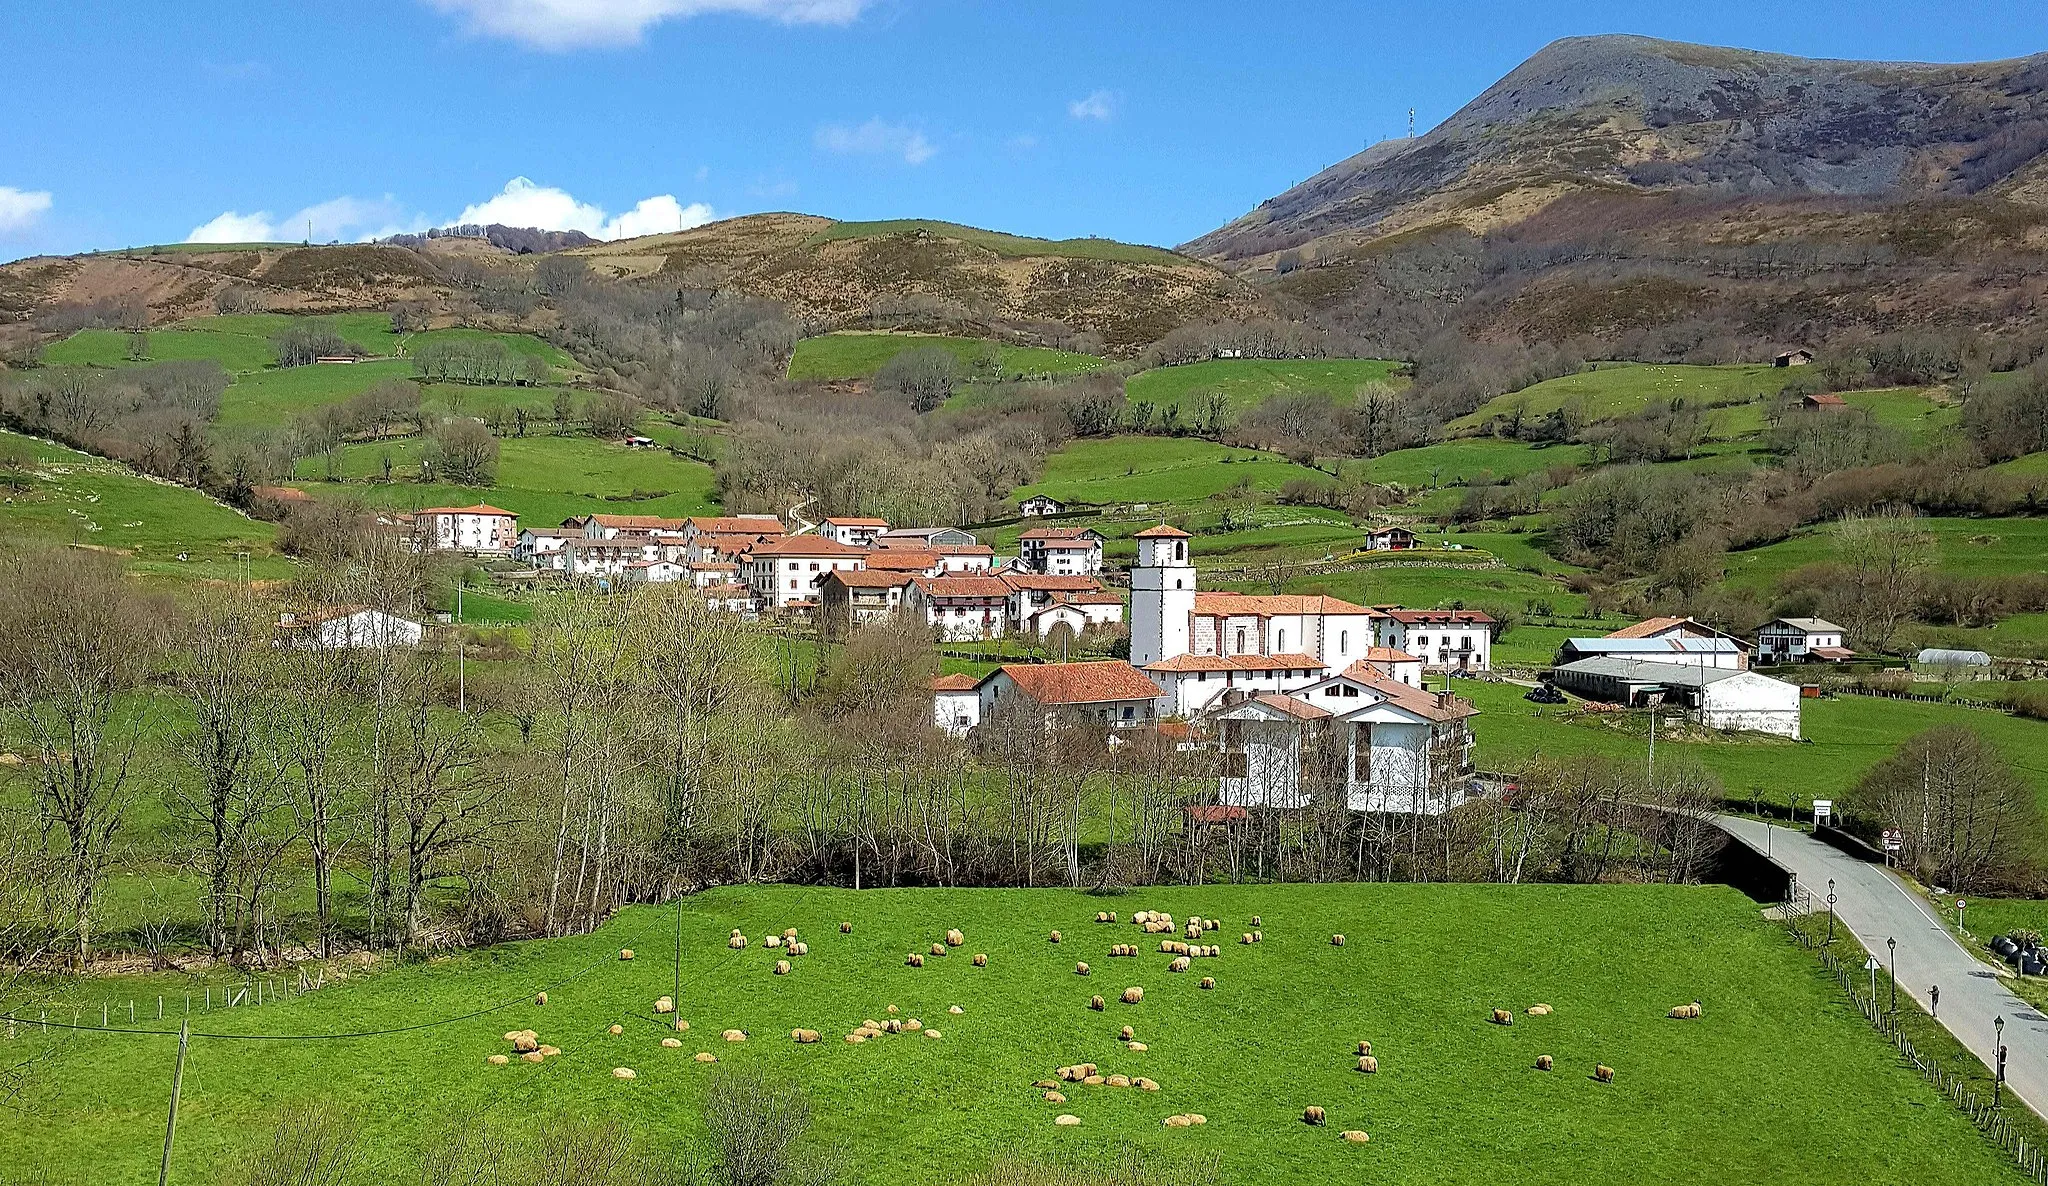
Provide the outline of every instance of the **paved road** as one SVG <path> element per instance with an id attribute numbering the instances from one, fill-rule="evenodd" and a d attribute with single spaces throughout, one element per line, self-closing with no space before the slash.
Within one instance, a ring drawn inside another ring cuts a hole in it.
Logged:
<path id="1" fill-rule="evenodd" d="M 1938 1021 L 1989 1067 L 1994 1061 L 1994 1016 L 2005 1018 L 2004 1040 L 2008 1050 L 2006 1091 L 2019 1095 L 2038 1114 L 2048 1108 L 2048 1019 L 1998 982 L 1990 966 L 1969 953 L 1931 912 L 1926 902 L 1881 866 L 1858 860 L 1800 831 L 1724 815 L 1718 821 L 1732 835 L 1791 871 L 1824 910 L 1829 878 L 1835 881 L 1837 919 L 1870 951 L 1889 964 L 1886 939 L 1897 939 L 1896 964 L 1900 990 L 1927 1007 L 1929 986 L 1940 986 Z"/>

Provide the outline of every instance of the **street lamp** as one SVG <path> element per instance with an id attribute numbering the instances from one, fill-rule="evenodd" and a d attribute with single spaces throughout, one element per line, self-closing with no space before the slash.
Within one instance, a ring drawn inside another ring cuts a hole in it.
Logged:
<path id="1" fill-rule="evenodd" d="M 1896 938 L 1888 938 L 1887 943 L 1890 961 L 1890 976 L 1891 980 L 1890 995 L 1890 1011 L 1896 1014 L 1897 1008 L 1896 998 L 1897 992 L 1896 953 Z"/>
<path id="2" fill-rule="evenodd" d="M 1829 923 L 1827 935 L 1827 943 L 1831 944 L 1835 925 L 1835 909 L 1837 898 L 1834 879 L 1829 879 L 1827 901 L 1829 908 Z"/>

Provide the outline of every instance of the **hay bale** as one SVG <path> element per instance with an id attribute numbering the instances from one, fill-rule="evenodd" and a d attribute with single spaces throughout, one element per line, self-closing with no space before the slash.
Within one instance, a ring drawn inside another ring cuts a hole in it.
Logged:
<path id="1" fill-rule="evenodd" d="M 1155 1092 L 1160 1090 L 1159 1084 L 1154 1080 L 1144 1077 L 1135 1077 L 1132 1084 L 1139 1090 Z"/>
<path id="2" fill-rule="evenodd" d="M 1054 1119 L 1057 1126 L 1068 1127 L 1078 1126 L 1082 1123 L 1079 1117 L 1071 1114 L 1061 1114 Z"/>
<path id="3" fill-rule="evenodd" d="M 486 1060 L 489 1065 L 500 1066 L 508 1065 L 510 1060 L 509 1056 L 501 1053 L 495 1053 L 487 1056 Z"/>
<path id="4" fill-rule="evenodd" d="M 619 954 L 620 961 L 630 962 L 634 957 L 634 953 L 632 949 L 628 948 L 623 948 Z"/>
<path id="5" fill-rule="evenodd" d="M 964 933 L 956 928 L 947 930 L 944 938 L 947 945 L 956 947 L 964 944 Z"/>
<path id="6" fill-rule="evenodd" d="M 1127 1043 L 1127 1048 L 1134 1052 L 1146 1052 L 1150 1049 L 1145 1043 L 1138 1041 L 1131 1041 Z"/>
<path id="7" fill-rule="evenodd" d="M 1203 990 L 1212 990 L 1215 986 L 1215 981 L 1213 977 L 1204 977 L 1199 983 L 1198 987 Z"/>
<path id="8" fill-rule="evenodd" d="M 1102 1011 L 1105 1007 L 1104 998 L 1099 995 L 1090 998 L 1089 1009 L 1097 1011 Z"/>
<path id="9" fill-rule="evenodd" d="M 986 953 L 976 953 L 972 959 L 972 965 L 976 967 L 986 967 L 988 964 L 988 957 Z"/>
<path id="10" fill-rule="evenodd" d="M 1360 1144 L 1368 1143 L 1369 1137 L 1366 1132 L 1359 1130 L 1346 1130 L 1340 1133 L 1340 1137 L 1344 1142 Z"/>
<path id="11" fill-rule="evenodd" d="M 1493 1024 L 1504 1026 L 1512 1026 L 1514 1016 L 1512 1012 L 1505 1009 L 1496 1008 L 1492 1010 L 1491 1020 Z"/>
<path id="12" fill-rule="evenodd" d="M 926 1029 L 922 1032 L 927 1039 L 938 1040 L 942 1038 L 942 1034 L 940 1030 L 936 1029 Z"/>
<path id="13" fill-rule="evenodd" d="M 1056 944 L 1061 942 L 1061 933 L 1057 930 L 1052 930 L 1049 934 L 1049 942 Z"/>
<path id="14" fill-rule="evenodd" d="M 964 1014 L 965 1010 L 961 1007 L 957 1005 L 953 1005 L 948 1008 L 949 1014 L 957 1015 Z"/>
<path id="15" fill-rule="evenodd" d="M 536 1038 L 529 1031 L 515 1034 L 512 1040 L 514 1052 L 522 1054 L 538 1050 L 539 1044 Z"/>
<path id="16" fill-rule="evenodd" d="M 1376 1074 L 1378 1069 L 1376 1057 L 1369 1055 L 1359 1056 L 1357 1067 L 1358 1071 L 1367 1074 Z"/>
<path id="17" fill-rule="evenodd" d="M 694 1062 L 705 1064 L 716 1063 L 718 1060 L 717 1056 L 708 1052 L 698 1052 L 693 1057 Z"/>
<path id="18" fill-rule="evenodd" d="M 1534 1065 L 1536 1070 L 1547 1071 L 1553 1069 L 1554 1061 L 1551 1055 L 1545 1054 L 1539 1056 Z"/>
<path id="19" fill-rule="evenodd" d="M 1084 962 L 1078 962 L 1075 966 L 1075 974 L 1082 976 L 1086 976 L 1090 974 L 1091 970 L 1088 964 Z"/>
<path id="20" fill-rule="evenodd" d="M 1067 1102 L 1067 1097 L 1062 1093 L 1056 1090 L 1046 1090 L 1043 1097 L 1048 1102 L 1059 1103 L 1063 1103 Z"/>
<path id="21" fill-rule="evenodd" d="M 841 921 L 839 928 L 841 934 L 850 934 L 852 929 L 852 923 L 849 921 Z"/>
<path id="22" fill-rule="evenodd" d="M 661 1040 L 661 1044 L 664 1048 L 673 1049 L 677 1049 L 683 1045 L 679 1039 L 672 1037 L 666 1037 Z"/>
<path id="23" fill-rule="evenodd" d="M 1105 1085 L 1114 1088 L 1127 1088 L 1132 1085 L 1129 1077 L 1121 1074 L 1111 1074 L 1105 1078 Z"/>
<path id="24" fill-rule="evenodd" d="M 1360 1040 L 1357 1045 L 1357 1052 L 1360 1056 L 1373 1054 L 1371 1041 L 1365 1040 Z"/>
<path id="25" fill-rule="evenodd" d="M 623 1034 L 623 1026 L 618 1024 L 613 1024 L 608 1029 L 608 1033 L 613 1036 L 617 1036 Z"/>
<path id="26" fill-rule="evenodd" d="M 1345 938 L 1343 934 L 1333 934 L 1330 941 L 1332 946 L 1341 947 L 1345 945 Z"/>
<path id="27" fill-rule="evenodd" d="M 1122 1002 L 1126 1004 L 1136 1004 L 1142 1001 L 1144 993 L 1143 987 L 1133 986 L 1125 988 L 1121 995 Z"/>
<path id="28" fill-rule="evenodd" d="M 1604 1064 L 1597 1064 L 1594 1073 L 1594 1078 L 1599 1082 L 1609 1084 L 1614 1082 L 1615 1072 L 1613 1068 Z"/>
<path id="29" fill-rule="evenodd" d="M 723 1039 L 729 1043 L 736 1042 L 743 1042 L 747 1040 L 747 1035 L 745 1031 L 738 1029 L 728 1029 L 722 1032 Z"/>
<path id="30" fill-rule="evenodd" d="M 654 1012 L 658 1014 L 669 1014 L 675 1012 L 675 1004 L 671 997 L 664 996 L 657 998 L 654 1004 Z"/>
<path id="31" fill-rule="evenodd" d="M 1304 1109 L 1303 1118 L 1304 1123 L 1313 1126 L 1321 1126 L 1326 1123 L 1325 1110 L 1319 1106 L 1310 1106 Z"/>
<path id="32" fill-rule="evenodd" d="M 536 993 L 535 1004 L 538 1006 L 544 1006 L 548 1003 L 547 993 L 544 991 Z"/>
<path id="33" fill-rule="evenodd" d="M 792 969 L 792 967 L 788 960 L 778 960 L 774 967 L 774 974 L 779 976 L 789 974 Z"/>
<path id="34" fill-rule="evenodd" d="M 520 1054 L 519 1057 L 522 1061 L 533 1063 L 539 1063 L 543 1061 L 545 1056 L 537 1050 L 533 1050 Z"/>

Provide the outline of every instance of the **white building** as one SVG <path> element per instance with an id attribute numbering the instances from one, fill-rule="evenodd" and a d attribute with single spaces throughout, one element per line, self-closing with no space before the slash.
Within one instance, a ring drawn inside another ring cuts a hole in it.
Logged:
<path id="1" fill-rule="evenodd" d="M 1066 528 L 1043 527 L 1027 530 L 1020 538 L 1020 560 L 1026 569 L 1050 575 L 1098 575 L 1102 569 L 1104 537 L 1092 528 Z"/>
<path id="2" fill-rule="evenodd" d="M 1559 650 L 1556 661 L 1561 666 L 1592 658 L 1610 658 L 1734 671 L 1747 669 L 1748 661 L 1743 649 L 1730 639 L 1673 636 L 1648 638 L 1569 637 Z"/>
<path id="3" fill-rule="evenodd" d="M 619 574 L 625 581 L 643 583 L 668 583 L 685 581 L 689 575 L 689 567 L 679 562 L 671 560 L 652 559 L 635 561 L 625 564 Z"/>
<path id="4" fill-rule="evenodd" d="M 1020 515 L 1024 517 L 1041 517 L 1061 514 L 1066 510 L 1065 504 L 1044 494 L 1035 494 L 1022 500 L 1019 505 Z"/>
<path id="5" fill-rule="evenodd" d="M 1429 693 L 1383 675 L 1362 661 L 1344 672 L 1288 694 L 1262 693 L 1221 704 L 1201 720 L 1222 750 L 1223 767 L 1218 796 L 1226 806 L 1292 809 L 1310 807 L 1324 796 L 1342 794 L 1344 805 L 1353 811 L 1440 814 L 1474 795 L 1469 720 L 1477 711 L 1467 702 L 1447 693 Z"/>
<path id="6" fill-rule="evenodd" d="M 1143 669 L 1171 657 L 1188 653 L 1196 593 L 1196 575 L 1188 554 L 1189 533 L 1162 524 L 1135 534 L 1139 554 L 1131 571 L 1131 662 Z"/>
<path id="7" fill-rule="evenodd" d="M 564 542 L 573 534 L 565 529 L 551 528 L 528 528 L 521 531 L 512 554 L 515 561 L 539 570 L 550 571 L 561 571 L 564 564 L 562 553 Z"/>
<path id="8" fill-rule="evenodd" d="M 959 574 L 986 574 L 992 569 L 994 561 L 993 549 L 986 545 L 941 542 L 933 544 L 930 550 L 940 557 L 941 567 L 944 572 Z"/>
<path id="9" fill-rule="evenodd" d="M 1124 610 L 1122 597 L 1105 589 L 1098 578 L 1078 575 L 1051 576 L 1024 572 L 1009 572 L 1000 578 L 1010 590 L 1008 612 L 1012 630 L 1042 638 L 1056 625 L 1064 623 L 1077 633 L 1091 626 L 1122 622 Z"/>
<path id="10" fill-rule="evenodd" d="M 958 674 L 937 677 L 931 683 L 934 699 L 934 725 L 955 737 L 964 736 L 980 723 L 981 699 L 978 680 L 973 676 Z"/>
<path id="11" fill-rule="evenodd" d="M 1811 661 L 1840 661 L 1854 657 L 1854 652 L 1844 646 L 1844 628 L 1823 619 L 1803 617 L 1773 619 L 1756 630 L 1757 662 L 1775 664 Z"/>
<path id="12" fill-rule="evenodd" d="M 517 517 L 514 513 L 484 504 L 465 507 L 440 507 L 417 511 L 413 517 L 414 539 L 419 550 L 450 551 L 476 555 L 510 556 L 518 541 Z"/>
<path id="13" fill-rule="evenodd" d="M 1065 712 L 1115 728 L 1135 728 L 1156 723 L 1158 686 L 1130 664 L 1119 659 L 1090 662 L 1040 665 L 1006 664 L 977 682 L 978 707 L 977 722 L 986 722 L 998 708 L 1020 698 L 1044 711 L 1048 719 Z"/>
<path id="14" fill-rule="evenodd" d="M 1218 656 L 1186 653 L 1143 666 L 1144 672 L 1162 687 L 1162 714 L 1190 718 L 1228 699 L 1257 694 L 1289 692 L 1312 685 L 1326 677 L 1328 668 L 1317 658 L 1307 654 Z"/>
<path id="15" fill-rule="evenodd" d="M 820 522 L 817 533 L 823 537 L 844 544 L 865 548 L 873 546 L 877 538 L 889 529 L 889 523 L 885 519 L 838 516 L 828 516 Z"/>
<path id="16" fill-rule="evenodd" d="M 1686 710 L 1703 726 L 1716 729 L 1761 732 L 1797 739 L 1801 736 L 1801 688 L 1748 670 L 1612 657 L 1583 659 L 1554 668 L 1549 679 L 1559 687 L 1587 698 L 1632 707 L 1647 707 L 1660 704 Z"/>
<path id="17" fill-rule="evenodd" d="M 658 532 L 681 532 L 685 530 L 686 520 L 655 516 L 594 514 L 586 516 L 573 517 L 563 522 L 563 528 L 580 531 L 584 539 L 593 541 L 610 540 L 623 534 L 648 535 Z"/>
<path id="18" fill-rule="evenodd" d="M 1010 588 L 999 578 L 984 576 L 913 577 L 902 602 L 947 641 L 990 639 L 1002 636 L 1009 628 L 1008 607 Z"/>
<path id="19" fill-rule="evenodd" d="M 941 545 L 971 546 L 978 542 L 971 532 L 955 527 L 923 527 L 919 528 L 892 528 L 884 531 L 876 538 L 875 545 L 882 548 L 906 547 L 917 549 L 935 550 Z"/>
<path id="20" fill-rule="evenodd" d="M 776 538 L 756 545 L 748 551 L 741 570 L 761 612 L 815 607 L 824 574 L 834 571 L 863 569 L 866 550 L 814 536 Z"/>
<path id="21" fill-rule="evenodd" d="M 279 629 L 282 643 L 308 649 L 317 648 L 381 649 L 417 646 L 423 639 L 424 627 L 419 623 L 363 605 L 329 607 L 299 615 L 286 613 L 280 616 Z"/>
<path id="22" fill-rule="evenodd" d="M 1379 613 L 1376 645 L 1399 650 L 1420 658 L 1426 670 L 1464 673 L 1490 670 L 1490 655 L 1495 621 L 1482 612 L 1466 610 L 1414 610 L 1388 607 Z"/>

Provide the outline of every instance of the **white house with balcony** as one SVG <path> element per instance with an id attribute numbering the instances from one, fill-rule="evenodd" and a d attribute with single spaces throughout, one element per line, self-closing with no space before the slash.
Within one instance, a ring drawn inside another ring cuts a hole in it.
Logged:
<path id="1" fill-rule="evenodd" d="M 752 590 L 760 612 L 774 612 L 797 608 L 815 608 L 823 579 L 830 571 L 863 570 L 867 550 L 816 536 L 790 536 L 765 541 L 749 549 L 742 567 L 746 583 Z"/>
<path id="2" fill-rule="evenodd" d="M 435 507 L 416 512 L 412 520 L 416 546 L 422 551 L 448 551 L 480 556 L 511 556 L 518 542 L 517 516 L 512 512 L 484 504 L 463 507 Z"/>
<path id="3" fill-rule="evenodd" d="M 1418 657 L 1426 670 L 1463 674 L 1491 670 L 1491 644 L 1497 623 L 1483 612 L 1468 610 L 1417 610 L 1389 607 L 1378 610 L 1376 644 Z"/>
<path id="4" fill-rule="evenodd" d="M 1808 617 L 1777 618 L 1759 627 L 1755 633 L 1758 663 L 1779 664 L 1813 661 L 1838 662 L 1854 657 L 1854 652 L 1844 645 L 1845 632 L 1842 627 L 1823 619 Z"/>
<path id="5" fill-rule="evenodd" d="M 1100 532 L 1088 527 L 1039 527 L 1025 531 L 1020 538 L 1020 562 L 1029 570 L 1049 575 L 1099 575 L 1102 569 L 1104 538 Z"/>

